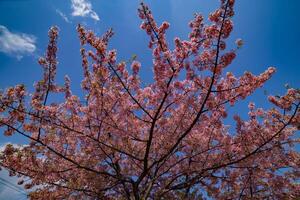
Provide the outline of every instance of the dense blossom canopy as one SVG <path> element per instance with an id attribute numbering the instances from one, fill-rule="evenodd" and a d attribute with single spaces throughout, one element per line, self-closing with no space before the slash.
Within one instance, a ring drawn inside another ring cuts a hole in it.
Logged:
<path id="1" fill-rule="evenodd" d="M 250 95 L 267 81 L 276 70 L 272 66 L 258 76 L 246 71 L 240 78 L 225 70 L 236 56 L 236 52 L 243 44 L 243 40 L 237 39 L 236 49 L 228 50 L 225 42 L 234 27 L 232 21 L 234 0 L 221 0 L 221 5 L 217 10 L 209 15 L 210 24 L 204 24 L 204 17 L 197 13 L 189 24 L 191 31 L 187 40 L 175 38 L 173 50 L 166 39 L 166 33 L 170 25 L 166 22 L 158 25 L 148 7 L 143 2 L 138 10 L 142 23 L 140 27 L 149 35 L 149 48 L 153 54 L 153 83 L 142 87 L 139 71 L 142 66 L 140 62 L 133 60 L 129 69 L 126 62 L 117 62 L 116 51 L 108 49 L 108 43 L 113 34 L 112 29 L 99 37 L 79 24 L 77 28 L 81 44 L 81 53 L 84 78 L 81 85 L 85 98 L 81 99 L 70 91 L 70 78 L 65 77 L 65 85 L 61 86 L 55 83 L 58 28 L 54 27 L 49 30 L 49 43 L 45 57 L 38 59 L 44 73 L 42 79 L 35 84 L 35 91 L 30 95 L 22 84 L 9 88 L 0 94 L 0 126 L 5 129 L 4 135 L 20 134 L 31 140 L 29 144 L 19 148 L 8 144 L 0 156 L 0 165 L 21 178 L 19 183 L 30 189 L 30 199 L 204 199 L 209 197 L 215 199 L 295 199 L 300 196 L 299 176 L 300 156 L 293 146 L 300 142 L 296 135 L 300 122 L 299 102 L 300 98 L 300 90 L 290 88 L 284 96 L 270 96 L 269 100 L 275 106 L 268 110 L 255 107 L 254 103 L 249 103 L 249 120 L 244 120 L 235 115 L 236 129 L 229 128 L 224 122 L 229 107 Z M 62 92 L 66 97 L 62 103 L 49 101 L 49 95 Z"/>

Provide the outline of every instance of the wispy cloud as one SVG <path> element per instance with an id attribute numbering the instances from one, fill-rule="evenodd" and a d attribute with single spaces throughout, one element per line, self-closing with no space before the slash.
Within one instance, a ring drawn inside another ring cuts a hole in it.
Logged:
<path id="1" fill-rule="evenodd" d="M 9 55 L 14 56 L 18 59 L 20 59 L 25 55 L 32 54 L 36 49 L 36 44 L 35 46 L 36 41 L 36 37 L 32 35 L 21 33 L 13 33 L 7 29 L 7 27 L 0 25 L 0 52 L 2 52 Z"/>
<path id="2" fill-rule="evenodd" d="M 100 19 L 96 12 L 92 10 L 92 4 L 87 0 L 71 0 L 72 4 L 71 6 L 73 11 L 72 14 L 73 16 L 90 17 L 95 20 L 97 21 L 100 20 Z"/>
<path id="3" fill-rule="evenodd" d="M 58 13 L 62 18 L 65 22 L 70 23 L 71 23 L 71 22 L 66 15 L 67 14 L 65 14 L 58 9 L 56 9 L 56 13 Z"/>

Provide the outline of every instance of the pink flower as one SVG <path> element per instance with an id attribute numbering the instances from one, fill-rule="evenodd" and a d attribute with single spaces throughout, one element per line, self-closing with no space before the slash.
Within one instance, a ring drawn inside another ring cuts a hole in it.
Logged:
<path id="1" fill-rule="evenodd" d="M 244 43 L 242 39 L 237 39 L 235 42 L 238 48 L 241 48 L 242 47 Z"/>
<path id="2" fill-rule="evenodd" d="M 141 66 L 140 62 L 136 61 L 133 61 L 132 65 L 131 66 L 133 73 L 134 74 L 136 75 L 136 73 L 137 75 Z"/>
<path id="3" fill-rule="evenodd" d="M 162 24 L 162 29 L 166 30 L 167 29 L 169 28 L 170 24 L 169 23 L 164 21 Z"/>
<path id="4" fill-rule="evenodd" d="M 251 101 L 248 105 L 248 107 L 250 110 L 254 110 L 255 106 L 256 105 L 252 102 Z"/>

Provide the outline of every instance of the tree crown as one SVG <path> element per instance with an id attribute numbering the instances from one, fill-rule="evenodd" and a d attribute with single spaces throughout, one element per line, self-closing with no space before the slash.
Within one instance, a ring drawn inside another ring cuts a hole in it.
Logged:
<path id="1" fill-rule="evenodd" d="M 74 199 L 200 199 L 209 196 L 216 199 L 263 199 L 268 197 L 293 199 L 299 196 L 299 171 L 300 155 L 293 147 L 300 140 L 295 136 L 300 120 L 299 110 L 300 90 L 290 88 L 282 97 L 269 96 L 269 101 L 274 104 L 274 108 L 267 110 L 256 108 L 253 103 L 249 103 L 249 120 L 244 120 L 235 115 L 236 129 L 231 131 L 223 122 L 227 115 L 228 106 L 234 106 L 237 101 L 244 99 L 265 83 L 276 70 L 272 66 L 258 76 L 246 71 L 241 77 L 235 77 L 233 73 L 224 71 L 236 56 L 236 52 L 244 43 L 239 38 L 236 42 L 237 49 L 228 50 L 225 43 L 233 28 L 232 20 L 234 0 L 221 0 L 221 6 L 209 16 L 210 24 L 204 24 L 204 17 L 197 13 L 189 24 L 191 31 L 187 40 L 174 38 L 175 49 L 171 49 L 166 39 L 166 33 L 169 27 L 168 23 L 157 24 L 148 6 L 142 3 L 138 11 L 142 22 L 140 27 L 149 35 L 149 48 L 153 54 L 153 67 L 154 81 L 143 88 L 139 71 L 143 65 L 134 59 L 128 68 L 126 62 L 117 62 L 116 51 L 108 49 L 108 43 L 114 32 L 110 30 L 100 37 L 78 24 L 77 29 L 81 45 L 80 52 L 84 77 L 81 84 L 85 98 L 81 100 L 70 89 L 70 80 L 66 75 L 64 86 L 55 83 L 58 28 L 53 26 L 49 31 L 49 43 L 45 56 L 38 61 L 44 71 L 42 79 L 35 84 L 35 90 L 32 95 L 28 94 L 22 84 L 12 87 L 0 94 L 0 125 L 6 128 L 4 135 L 20 134 L 30 140 L 30 145 L 19 148 L 8 145 L 0 156 L 1 166 L 10 170 L 11 174 L 29 178 L 24 187 L 34 189 L 29 195 L 33 199 Z M 52 93 L 64 93 L 65 99 L 62 103 L 50 102 L 48 98 Z"/>

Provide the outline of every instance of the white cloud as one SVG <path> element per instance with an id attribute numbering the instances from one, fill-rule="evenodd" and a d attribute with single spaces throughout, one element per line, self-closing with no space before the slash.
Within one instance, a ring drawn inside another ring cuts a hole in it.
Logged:
<path id="1" fill-rule="evenodd" d="M 5 26 L 0 25 L 0 52 L 2 52 L 9 55 L 15 56 L 17 59 L 21 59 L 24 55 L 28 54 L 32 54 L 36 49 L 36 44 L 35 46 L 36 41 L 36 37 L 35 36 L 22 33 L 13 33 L 8 30 Z"/>
<path id="2" fill-rule="evenodd" d="M 70 23 L 71 23 L 71 22 L 66 15 L 67 14 L 65 14 L 58 9 L 56 9 L 56 12 L 62 17 L 65 22 Z"/>
<path id="3" fill-rule="evenodd" d="M 24 149 L 22 148 L 27 147 L 30 145 L 22 144 L 17 144 L 8 142 L 6 143 L 2 143 L 0 146 L 0 153 L 5 150 L 5 149 L 7 145 L 11 145 L 15 148 Z"/>
<path id="4" fill-rule="evenodd" d="M 97 21 L 100 19 L 96 12 L 92 10 L 92 4 L 87 0 L 71 0 L 72 4 L 71 6 L 73 10 L 72 15 L 75 16 L 87 17 L 87 16 L 92 18 L 93 19 Z"/>

